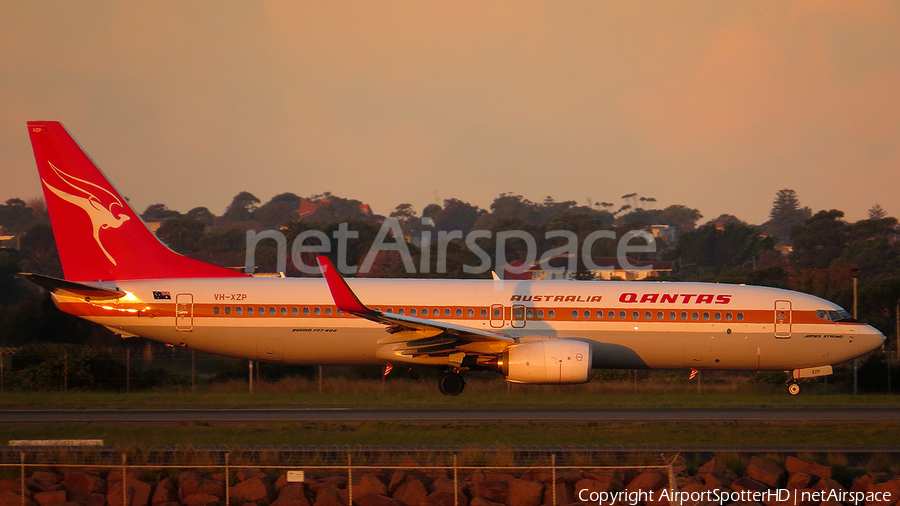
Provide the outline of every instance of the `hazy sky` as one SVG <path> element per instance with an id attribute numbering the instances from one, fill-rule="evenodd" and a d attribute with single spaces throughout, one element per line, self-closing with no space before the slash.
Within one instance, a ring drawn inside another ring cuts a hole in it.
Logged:
<path id="1" fill-rule="evenodd" d="M 765 222 L 777 190 L 791 187 L 812 210 L 838 208 L 855 222 L 876 202 L 896 217 L 900 209 L 900 3 L 872 1 L 548 2 L 231 2 L 211 1 L 89 2 L 0 0 L 0 200 L 37 197 L 41 192 L 24 122 L 31 120 L 60 120 L 139 211 L 159 201 L 182 212 L 201 205 L 220 215 L 236 193 L 247 189 L 263 201 L 288 190 L 304 197 L 325 191 L 370 203 L 376 213 L 388 214 L 398 203 L 411 202 L 417 209 L 452 196 L 486 208 L 500 192 L 512 192 L 528 198 L 622 203 L 623 193 L 657 198 L 659 207 L 679 203 L 699 208 L 706 220 L 727 212 L 752 223 Z"/>

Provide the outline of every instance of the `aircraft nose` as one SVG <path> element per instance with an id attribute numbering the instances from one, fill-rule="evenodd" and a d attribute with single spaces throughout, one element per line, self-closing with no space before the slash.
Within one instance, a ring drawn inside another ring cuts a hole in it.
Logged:
<path id="1" fill-rule="evenodd" d="M 860 344 L 864 347 L 866 352 L 868 352 L 880 347 L 885 343 L 885 336 L 878 330 L 872 326 L 866 325 L 864 329 L 857 338 L 860 339 Z"/>

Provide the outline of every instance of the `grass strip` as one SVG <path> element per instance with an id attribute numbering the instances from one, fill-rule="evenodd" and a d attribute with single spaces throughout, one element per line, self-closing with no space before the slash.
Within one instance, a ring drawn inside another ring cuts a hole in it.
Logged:
<path id="1" fill-rule="evenodd" d="M 833 423 L 801 422 L 727 422 L 705 423 L 682 422 L 572 423 L 461 423 L 353 422 L 283 422 L 256 424 L 211 424 L 206 422 L 150 425 L 82 423 L 59 425 L 4 426 L 0 428 L 3 439 L 103 439 L 106 445 L 142 447 L 176 445 L 226 445 L 230 446 L 275 445 L 463 445 L 486 446 L 543 445 L 625 446 L 629 447 L 656 446 L 685 447 L 696 446 L 744 447 L 749 446 L 814 447 L 826 446 L 859 447 L 900 447 L 900 421 Z"/>

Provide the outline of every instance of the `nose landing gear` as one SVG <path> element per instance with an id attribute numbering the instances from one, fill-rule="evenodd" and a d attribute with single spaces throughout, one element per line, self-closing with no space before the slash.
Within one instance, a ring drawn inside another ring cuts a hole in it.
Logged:
<path id="1" fill-rule="evenodd" d="M 452 396 L 459 396 L 463 391 L 466 384 L 461 374 L 455 371 L 451 371 L 444 374 L 439 380 L 439 389 L 442 394 Z"/>

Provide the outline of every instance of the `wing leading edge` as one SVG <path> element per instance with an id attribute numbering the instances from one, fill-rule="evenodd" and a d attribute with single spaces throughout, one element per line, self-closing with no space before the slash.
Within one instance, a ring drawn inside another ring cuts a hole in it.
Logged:
<path id="1" fill-rule="evenodd" d="M 461 362 L 465 354 L 492 355 L 500 353 L 507 347 L 516 343 L 514 339 L 499 333 L 429 319 L 393 314 L 370 308 L 362 303 L 327 257 L 319 255 L 318 260 L 332 296 L 339 310 L 387 326 L 386 330 L 390 335 L 377 342 L 388 346 L 392 355 L 413 358 L 424 357 L 450 357 L 452 362 Z"/>

